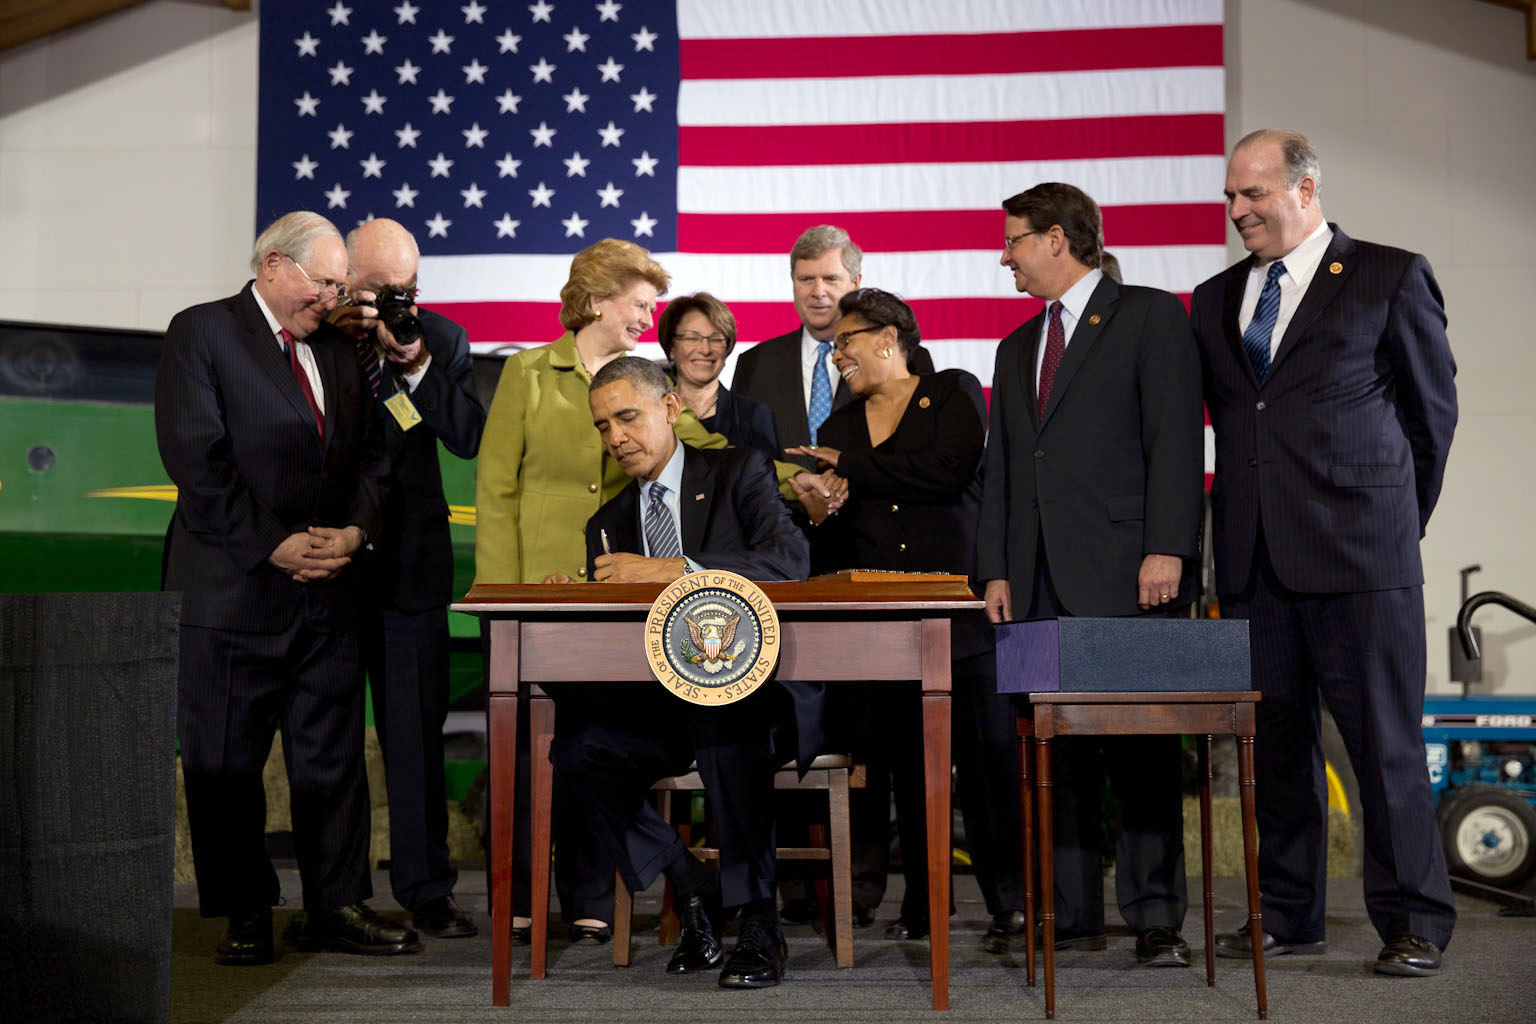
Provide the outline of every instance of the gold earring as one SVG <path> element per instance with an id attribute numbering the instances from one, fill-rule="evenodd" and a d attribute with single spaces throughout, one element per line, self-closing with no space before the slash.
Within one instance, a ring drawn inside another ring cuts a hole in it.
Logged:
<path id="1" fill-rule="evenodd" d="M 885 358 L 889 358 L 893 355 L 893 350 L 891 346 L 886 346 L 883 353 Z"/>
<path id="2" fill-rule="evenodd" d="M 603 317 L 603 313 L 601 309 L 594 309 L 593 314 L 594 320 L 600 321 Z"/>

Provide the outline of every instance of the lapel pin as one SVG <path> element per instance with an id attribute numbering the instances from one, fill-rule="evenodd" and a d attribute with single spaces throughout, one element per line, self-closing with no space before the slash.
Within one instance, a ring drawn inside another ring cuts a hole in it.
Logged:
<path id="1" fill-rule="evenodd" d="M 919 400 L 919 407 L 926 410 L 931 405 L 931 401 L 929 397 L 925 396 Z"/>
<path id="2" fill-rule="evenodd" d="M 1331 263 L 1328 269 L 1331 274 L 1336 275 L 1340 274 L 1343 269 L 1343 263 L 1336 261 Z"/>
<path id="3" fill-rule="evenodd" d="M 695 501 L 705 500 L 705 494 L 701 492 L 695 495 Z"/>
<path id="4" fill-rule="evenodd" d="M 1100 323 L 1102 318 L 1099 314 L 1094 314 L 1089 317 L 1088 322 L 1091 325 L 1096 325 Z"/>

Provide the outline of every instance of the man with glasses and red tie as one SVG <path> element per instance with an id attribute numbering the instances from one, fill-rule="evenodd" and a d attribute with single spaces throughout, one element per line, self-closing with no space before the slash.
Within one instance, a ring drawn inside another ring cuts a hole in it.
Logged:
<path id="1" fill-rule="evenodd" d="M 280 217 L 257 238 L 250 264 L 256 278 L 235 296 L 182 310 L 169 325 L 157 376 L 154 414 L 160 455 L 179 496 L 166 540 L 165 589 L 182 592 L 178 725 L 201 913 L 230 919 L 214 958 L 223 965 L 269 964 L 274 957 L 271 908 L 280 900 L 279 882 L 265 848 L 262 772 L 280 722 L 306 925 L 297 935 L 302 946 L 369 954 L 407 953 L 421 948 L 414 932 L 385 921 L 368 908 L 370 820 L 363 756 L 362 672 L 357 633 L 359 577 L 352 558 L 382 530 L 382 494 L 388 472 L 378 420 L 364 396 L 368 385 L 353 353 L 308 341 L 345 291 L 348 260 L 340 233 L 319 214 L 302 211 Z"/>
<path id="2" fill-rule="evenodd" d="M 420 259 L 416 240 L 398 221 L 379 218 L 366 221 L 347 235 L 350 301 L 335 308 L 316 336 L 358 355 L 381 420 L 391 468 L 380 542 L 359 567 L 365 579 L 366 609 L 361 628 L 363 658 L 373 696 L 374 720 L 384 759 L 389 806 L 391 888 L 398 903 L 412 912 L 416 929 L 437 938 L 473 937 L 477 927 L 452 896 L 457 877 L 449 854 L 443 731 L 449 704 L 449 633 L 447 609 L 453 598 L 453 552 L 439 457 L 439 443 L 461 459 L 476 457 L 487 413 L 472 389 L 470 349 L 465 329 L 442 315 L 414 307 Z"/>
<path id="3" fill-rule="evenodd" d="M 1190 325 L 1180 300 L 1168 292 L 1120 284 L 1101 273 L 1102 219 L 1095 201 L 1071 184 L 1043 183 L 1005 201 L 1003 264 L 1012 272 L 1016 289 L 1044 300 L 1047 308 L 1001 342 L 996 355 L 978 545 L 977 577 L 986 580 L 985 605 L 992 622 L 1045 617 L 1185 614 L 1192 599 L 1202 512 L 1203 450 L 1200 366 Z M 1181 759 L 1177 736 L 1059 739 L 1054 745 L 1057 947 L 1090 950 L 1106 948 L 1100 843 L 1103 782 L 1109 777 L 1118 827 L 1116 896 L 1122 916 L 1136 936 L 1136 959 L 1147 966 L 1189 966 L 1190 950 L 1180 934 L 1187 901 L 1182 835 Z"/>

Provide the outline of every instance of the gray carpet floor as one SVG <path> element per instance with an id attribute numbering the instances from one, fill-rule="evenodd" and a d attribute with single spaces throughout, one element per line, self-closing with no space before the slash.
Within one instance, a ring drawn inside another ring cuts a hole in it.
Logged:
<path id="1" fill-rule="evenodd" d="M 1022 954 L 987 956 L 978 945 L 987 919 L 972 878 L 956 876 L 957 913 L 952 922 L 951 1009 L 946 1015 L 931 1011 L 927 944 L 885 941 L 881 925 L 855 933 L 855 967 L 837 970 L 829 947 L 811 926 L 789 926 L 790 966 L 785 983 L 776 989 L 750 992 L 720 990 L 713 976 L 667 977 L 662 970 L 670 951 L 657 944 L 653 928 L 660 887 L 637 902 L 634 966 L 614 969 L 609 947 L 570 947 L 562 938 L 551 943 L 548 978 L 530 981 L 526 947 L 514 952 L 511 1007 L 491 1007 L 490 956 L 484 873 L 463 872 L 457 893 L 483 930 L 476 939 L 430 940 L 421 954 L 386 959 L 282 949 L 276 964 L 257 968 L 219 968 L 210 959 L 224 922 L 198 918 L 194 888 L 178 885 L 174 918 L 172 1021 L 181 1024 L 305 1022 L 638 1022 L 642 1021 L 787 1022 L 1009 1021 L 1043 1019 L 1043 994 L 1026 986 Z M 1440 976 L 1427 979 L 1382 978 L 1369 970 L 1380 943 L 1365 916 L 1359 879 L 1330 879 L 1327 957 L 1271 959 L 1268 972 L 1270 1020 L 1307 1022 L 1502 1022 L 1536 1023 L 1536 919 L 1499 917 L 1495 904 L 1458 896 L 1460 922 Z M 1184 929 L 1197 959 L 1192 970 L 1137 968 L 1130 935 L 1116 931 L 1111 878 L 1107 883 L 1111 931 L 1108 951 L 1063 953 L 1057 958 L 1057 1016 L 1061 1021 L 1255 1021 L 1253 977 L 1246 962 L 1218 960 L 1215 988 L 1204 985 L 1198 879 L 1191 879 L 1192 907 Z M 1246 918 L 1242 881 L 1222 877 L 1216 882 L 1217 930 L 1233 929 Z M 297 906 L 297 873 L 282 871 L 285 896 Z M 893 876 L 884 908 L 898 906 L 901 880 Z M 376 896 L 372 905 L 390 914 L 400 913 L 388 896 Z M 388 893 L 387 876 L 375 876 L 376 891 Z M 275 914 L 279 932 L 289 915 L 282 907 Z"/>

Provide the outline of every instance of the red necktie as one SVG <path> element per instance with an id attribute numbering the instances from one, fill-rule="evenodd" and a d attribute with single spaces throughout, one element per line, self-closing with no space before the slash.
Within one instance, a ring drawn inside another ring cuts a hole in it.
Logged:
<path id="1" fill-rule="evenodd" d="M 293 335 L 286 329 L 282 329 L 280 333 L 284 345 L 289 355 L 291 368 L 304 396 L 312 411 L 319 436 L 322 442 L 324 441 L 324 415 L 315 399 L 310 380 L 299 360 Z"/>
<path id="2" fill-rule="evenodd" d="M 1045 411 L 1055 376 L 1063 357 L 1065 346 L 1065 335 L 1061 318 L 1062 304 L 1059 300 L 1050 303 L 1046 346 L 1042 361 L 1039 380 L 1037 406 L 1037 419 L 1043 421 Z"/>

